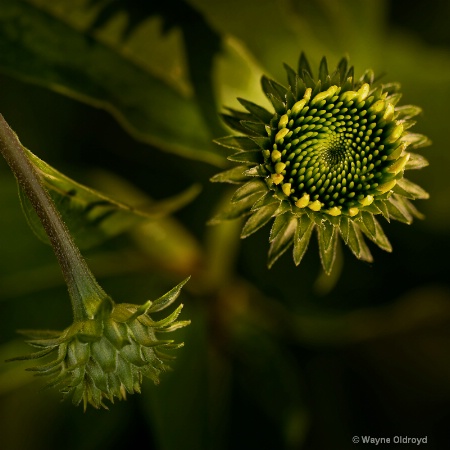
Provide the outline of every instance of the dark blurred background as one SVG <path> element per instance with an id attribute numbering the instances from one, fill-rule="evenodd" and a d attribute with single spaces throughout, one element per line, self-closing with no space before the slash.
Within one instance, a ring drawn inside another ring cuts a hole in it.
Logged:
<path id="1" fill-rule="evenodd" d="M 118 449 L 144 443 L 144 448 L 162 450 L 199 449 L 353 449 L 352 436 L 427 438 L 426 449 L 444 449 L 450 445 L 450 296 L 448 256 L 450 252 L 450 185 L 447 172 L 450 162 L 447 146 L 450 88 L 450 2 L 326 0 L 244 1 L 171 0 L 165 6 L 143 1 L 94 1 L 6 0 L 0 4 L 0 111 L 28 149 L 69 177 L 127 203 L 140 199 L 164 200 L 200 183 L 202 190 L 192 202 L 170 216 L 144 223 L 82 252 L 100 283 L 117 302 L 140 303 L 159 296 L 191 273 L 192 278 L 182 293 L 183 317 L 193 323 L 176 336 L 186 344 L 159 386 L 145 381 L 142 394 L 111 406 L 109 411 L 81 410 L 51 390 L 39 391 L 43 383 L 24 370 L 28 364 L 1 362 L 30 351 L 17 329 L 62 329 L 71 323 L 70 301 L 51 249 L 34 237 L 21 211 L 16 184 L 6 164 L 0 161 L 0 449 L 5 450 L 50 450 L 64 446 L 67 450 Z M 306 52 L 315 68 L 324 54 L 332 68 L 343 54 L 348 54 L 357 74 L 369 67 L 384 75 L 383 81 L 400 81 L 404 89 L 401 104 L 415 104 L 424 108 L 413 131 L 428 135 L 434 145 L 420 150 L 431 165 L 407 176 L 430 192 L 430 200 L 415 202 L 425 218 L 410 225 L 382 222 L 395 251 L 390 255 L 371 245 L 374 261 L 371 265 L 357 260 L 342 246 L 333 275 L 322 275 L 315 239 L 299 268 L 285 254 L 270 271 L 266 266 L 268 227 L 243 241 L 239 241 L 240 222 L 211 227 L 205 224 L 230 197 L 230 187 L 209 183 L 209 178 L 227 165 L 222 151 L 211 140 L 229 133 L 214 114 L 227 105 L 236 107 L 236 95 L 261 103 L 258 81 L 263 72 L 285 83 L 282 62 L 295 66 L 301 50 Z"/>

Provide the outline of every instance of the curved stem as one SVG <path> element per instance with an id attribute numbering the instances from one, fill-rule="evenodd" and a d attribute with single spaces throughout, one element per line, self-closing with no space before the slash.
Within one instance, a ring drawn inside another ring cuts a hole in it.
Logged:
<path id="1" fill-rule="evenodd" d="M 103 299 L 107 296 L 94 277 L 74 242 L 67 227 L 44 186 L 39 174 L 28 158 L 16 135 L 11 129 L 0 113 L 0 152 L 8 163 L 17 180 L 19 185 L 25 192 L 37 214 L 49 238 L 59 263 L 70 294 L 75 321 L 85 320 L 93 317 Z"/>

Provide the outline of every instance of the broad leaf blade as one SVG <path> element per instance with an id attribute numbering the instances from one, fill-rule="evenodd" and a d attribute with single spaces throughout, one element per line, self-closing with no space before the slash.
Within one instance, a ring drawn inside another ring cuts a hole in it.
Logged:
<path id="1" fill-rule="evenodd" d="M 83 30 L 63 21 L 62 16 L 53 15 L 38 3 L 10 0 L 3 0 L 0 10 L 0 67 L 3 72 L 49 88 L 63 94 L 108 111 L 137 139 L 171 152 L 195 159 L 204 160 L 218 165 L 223 164 L 219 148 L 211 144 L 212 137 L 196 103 L 170 86 L 128 55 L 117 42 L 113 45 L 106 45 L 90 36 Z"/>
<path id="2" fill-rule="evenodd" d="M 44 185 L 49 192 L 56 206 L 70 230 L 78 246 L 84 249 L 98 245 L 107 239 L 117 235 L 146 220 L 153 220 L 169 214 L 179 209 L 194 199 L 199 191 L 199 187 L 195 185 L 179 195 L 159 202 L 149 203 L 144 207 L 135 208 L 114 200 L 67 177 L 40 159 L 30 151 L 26 150 L 28 156 L 42 178 Z M 26 196 L 19 191 L 23 210 L 29 224 L 32 229 L 41 240 L 48 243 L 47 236 L 34 210 Z"/>

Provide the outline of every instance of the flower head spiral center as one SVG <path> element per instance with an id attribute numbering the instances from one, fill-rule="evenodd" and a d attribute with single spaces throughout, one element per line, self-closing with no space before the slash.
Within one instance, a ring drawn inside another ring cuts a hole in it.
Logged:
<path id="1" fill-rule="evenodd" d="M 248 100 L 237 98 L 247 112 L 227 108 L 230 114 L 223 114 L 224 123 L 241 134 L 219 138 L 216 143 L 238 152 L 227 158 L 240 165 L 213 176 L 212 181 L 242 184 L 231 198 L 230 206 L 212 219 L 211 223 L 248 216 L 240 237 L 246 238 L 274 219 L 269 238 L 268 266 L 270 266 L 293 244 L 293 258 L 296 265 L 302 260 L 313 232 L 317 232 L 321 262 L 325 272 L 330 274 L 336 257 L 339 236 L 358 259 L 370 262 L 374 259 L 364 241 L 364 236 L 389 253 L 393 249 L 375 216 L 411 223 L 414 217 L 422 217 L 410 200 L 428 198 L 428 193 L 419 186 L 403 177 L 405 170 L 424 168 L 428 163 L 424 157 L 410 151 L 431 144 L 426 136 L 408 131 L 416 123 L 412 118 L 420 114 L 421 108 L 411 105 L 397 106 L 401 96 L 399 83 L 379 84 L 372 69 L 366 70 L 359 79 L 355 79 L 353 66 L 349 68 L 347 58 L 342 58 L 333 72 L 329 72 L 326 57 L 321 59 L 317 79 L 313 73 L 304 53 L 299 58 L 297 71 L 285 63 L 288 88 L 264 75 L 261 79 L 261 86 L 274 111 L 270 111 Z"/>
<path id="2" fill-rule="evenodd" d="M 374 196 L 384 193 L 384 185 L 395 179 L 396 171 L 388 170 L 393 162 L 389 156 L 402 145 L 400 139 L 403 129 L 393 118 L 393 106 L 382 98 L 370 94 L 370 86 L 365 82 L 358 91 L 341 92 L 341 88 L 335 85 L 311 98 L 311 89 L 307 89 L 303 98 L 295 103 L 278 121 L 276 133 L 271 133 L 271 152 L 265 152 L 266 167 L 272 174 L 267 180 L 270 187 L 275 190 L 281 190 L 297 207 L 302 208 L 308 206 L 314 210 L 326 209 L 333 215 L 344 213 L 352 215 L 353 210 L 372 202 Z"/>

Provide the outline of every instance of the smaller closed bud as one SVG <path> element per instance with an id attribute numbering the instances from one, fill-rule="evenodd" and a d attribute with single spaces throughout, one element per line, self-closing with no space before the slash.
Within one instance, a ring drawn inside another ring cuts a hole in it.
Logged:
<path id="1" fill-rule="evenodd" d="M 96 408 L 107 408 L 104 402 L 106 398 L 113 403 L 115 398 L 126 399 L 126 395 L 140 392 L 143 378 L 150 378 L 155 384 L 159 383 L 159 374 L 168 369 L 167 361 L 172 358 L 164 352 L 178 348 L 183 345 L 170 340 L 161 340 L 157 335 L 161 332 L 169 332 L 189 324 L 190 322 L 177 320 L 183 305 L 181 305 L 165 319 L 154 321 L 149 314 L 164 309 L 175 301 L 188 278 L 159 299 L 147 302 L 143 305 L 125 304 L 116 304 L 108 297 L 104 298 L 93 319 L 75 322 L 62 332 L 36 331 L 23 332 L 32 338 L 28 343 L 40 350 L 30 355 L 13 359 L 40 359 L 54 354 L 54 359 L 48 363 L 27 369 L 50 378 L 47 387 L 56 386 L 65 397 L 71 396 L 74 404 L 83 403 L 85 410 L 88 404 Z"/>

